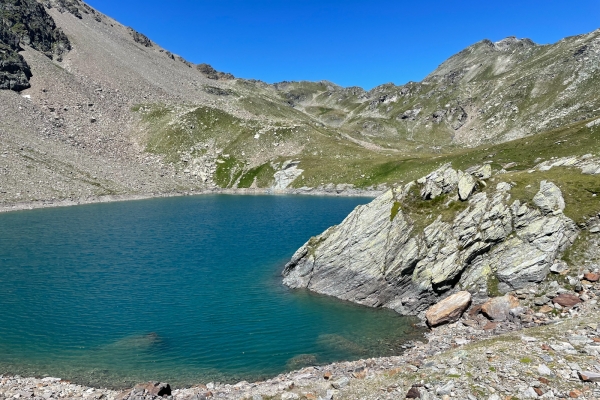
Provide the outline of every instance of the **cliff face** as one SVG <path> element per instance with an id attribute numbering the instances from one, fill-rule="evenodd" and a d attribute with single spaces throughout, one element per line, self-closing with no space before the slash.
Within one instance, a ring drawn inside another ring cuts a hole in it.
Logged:
<path id="1" fill-rule="evenodd" d="M 369 204 L 358 207 L 339 225 L 310 240 L 295 253 L 283 272 L 285 284 L 293 288 L 303 288 L 373 307 L 384 306 L 405 314 L 418 314 L 441 298 L 460 290 L 468 290 L 476 299 L 521 288 L 544 279 L 559 256 L 576 238 L 579 230 L 574 222 L 563 214 L 565 203 L 560 189 L 551 182 L 542 181 L 531 205 L 511 200 L 511 185 L 504 182 L 497 184 L 495 190 L 485 189 L 486 168 L 467 173 L 455 170 L 446 165 L 421 179 L 385 193 Z M 432 207 L 428 222 L 414 211 L 416 207 Z M 460 203 L 457 191 L 468 197 L 468 202 Z M 486 190 L 470 194 L 477 186 Z M 434 208 L 444 202 L 439 209 Z"/>
<path id="2" fill-rule="evenodd" d="M 26 45 L 44 54 L 48 57 L 61 61 L 63 54 L 70 50 L 71 46 L 67 37 L 56 25 L 53 19 L 46 11 L 43 5 L 34 0 L 1 0 L 0 5 L 0 89 L 7 89 L 19 91 L 30 87 L 29 80 L 32 76 L 31 69 L 22 56 L 17 52 L 23 49 L 20 45 Z"/>

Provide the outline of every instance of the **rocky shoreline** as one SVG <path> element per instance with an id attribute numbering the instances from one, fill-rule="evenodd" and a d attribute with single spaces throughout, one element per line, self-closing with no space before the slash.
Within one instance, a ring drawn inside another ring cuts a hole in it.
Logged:
<path id="1" fill-rule="evenodd" d="M 558 283 L 566 274 L 557 273 L 547 282 L 492 299 L 486 304 L 473 304 L 454 321 L 432 328 L 425 336 L 424 341 L 413 341 L 405 345 L 405 353 L 399 356 L 376 358 L 309 367 L 260 382 L 251 383 L 243 381 L 236 384 L 207 383 L 188 388 L 171 389 L 166 383 L 145 383 L 124 391 L 85 387 L 57 378 L 24 378 L 16 376 L 2 376 L 0 380 L 0 399 L 19 398 L 52 399 L 64 398 L 133 400 L 165 398 L 181 400 L 222 399 L 308 399 L 381 399 L 416 398 L 433 400 L 466 399 L 486 399 L 565 398 L 600 399 L 600 325 L 597 317 L 599 309 L 597 300 L 600 296 L 600 274 L 596 271 L 577 271 L 573 277 L 578 281 L 572 286 Z"/>
<path id="2" fill-rule="evenodd" d="M 298 195 L 321 196 L 358 197 L 364 197 L 375 198 L 383 193 L 379 190 L 366 190 L 351 188 L 338 189 L 334 188 L 307 188 L 274 190 L 269 188 L 242 188 L 238 189 L 230 188 L 225 189 L 221 188 L 213 188 L 194 191 L 195 190 L 176 192 L 158 193 L 91 196 L 80 198 L 72 198 L 52 200 L 42 200 L 30 202 L 6 203 L 0 205 L 0 213 L 6 212 L 37 209 L 44 208 L 63 207 L 88 204 L 139 200 L 157 198 L 218 194 L 239 195 Z"/>

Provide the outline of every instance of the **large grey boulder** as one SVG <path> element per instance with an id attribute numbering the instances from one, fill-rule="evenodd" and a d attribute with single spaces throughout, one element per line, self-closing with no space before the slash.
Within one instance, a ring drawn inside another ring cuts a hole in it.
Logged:
<path id="1" fill-rule="evenodd" d="M 303 288 L 373 307 L 385 306 L 404 314 L 418 314 L 461 288 L 485 301 L 490 284 L 494 285 L 493 289 L 504 293 L 544 279 L 557 258 L 574 240 L 578 233 L 575 223 L 563 214 L 546 213 L 514 200 L 511 204 L 510 185 L 498 185 L 497 190 L 489 193 L 480 192 L 470 196 L 467 208 L 449 220 L 443 220 L 440 216 L 422 230 L 417 230 L 411 216 L 402 207 L 403 200 L 415 185 L 421 185 L 421 194 L 428 185 L 437 187 L 443 191 L 454 183 L 450 169 L 446 166 L 434 174 L 385 193 L 368 204 L 358 207 L 339 225 L 330 228 L 320 235 L 310 240 L 296 252 L 283 271 L 285 285 L 295 288 Z M 543 185 L 540 196 L 558 196 L 554 189 L 548 191 L 548 185 Z"/>
<path id="2" fill-rule="evenodd" d="M 540 190 L 533 199 L 534 203 L 545 213 L 561 213 L 565 207 L 565 202 L 560 189 L 553 183 L 544 180 L 540 184 Z"/>
<path id="3" fill-rule="evenodd" d="M 458 184 L 459 179 L 458 172 L 452 168 L 450 163 L 447 163 L 435 171 L 434 171 L 425 177 L 420 179 L 419 182 L 423 184 L 421 191 L 421 195 L 423 199 L 432 199 L 444 193 L 449 193 L 455 190 Z"/>
<path id="4" fill-rule="evenodd" d="M 459 171 L 458 174 L 458 192 L 460 200 L 467 200 L 475 188 L 476 184 L 476 180 L 472 175 Z"/>

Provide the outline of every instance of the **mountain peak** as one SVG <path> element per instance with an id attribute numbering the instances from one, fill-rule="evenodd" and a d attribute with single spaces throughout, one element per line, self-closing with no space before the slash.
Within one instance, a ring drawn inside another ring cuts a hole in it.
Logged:
<path id="1" fill-rule="evenodd" d="M 506 51 L 512 49 L 519 48 L 523 48 L 537 46 L 537 44 L 530 39 L 526 38 L 519 39 L 514 36 L 510 36 L 498 41 L 493 43 L 494 48 L 500 51 Z"/>

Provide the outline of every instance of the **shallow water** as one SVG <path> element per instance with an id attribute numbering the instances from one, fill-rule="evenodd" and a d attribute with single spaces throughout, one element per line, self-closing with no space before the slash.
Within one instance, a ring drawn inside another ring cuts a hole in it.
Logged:
<path id="1" fill-rule="evenodd" d="M 208 381 L 228 382 L 259 379 L 307 365 L 399 353 L 403 342 L 421 334 L 412 325 L 415 321 L 386 310 L 374 310 L 303 291 L 291 291 L 281 284 L 280 272 L 295 250 L 312 236 L 341 221 L 357 205 L 370 201 L 364 198 L 217 195 L 146 200 L 16 212 L 0 215 L 0 307 L 3 313 L 0 328 L 0 373 L 16 373 L 29 376 L 56 376 L 84 384 L 117 388 L 148 380 L 166 381 L 177 387 Z"/>

